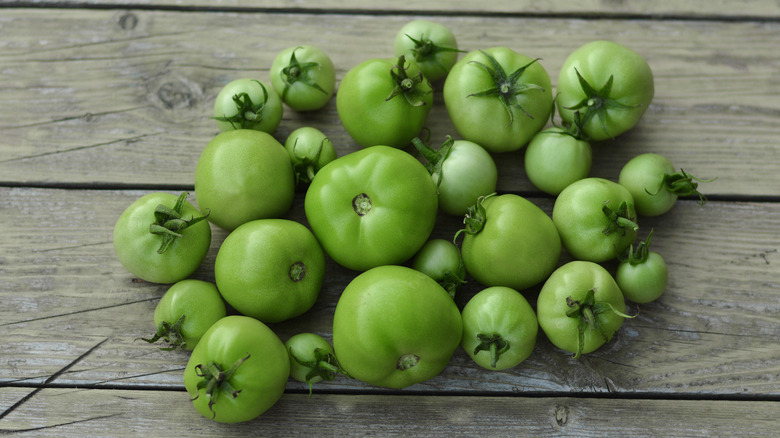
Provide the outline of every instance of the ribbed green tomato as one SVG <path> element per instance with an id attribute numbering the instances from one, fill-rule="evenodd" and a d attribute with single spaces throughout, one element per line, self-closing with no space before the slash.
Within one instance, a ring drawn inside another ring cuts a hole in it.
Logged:
<path id="1" fill-rule="evenodd" d="M 590 42 L 578 48 L 568 56 L 562 67 L 558 78 L 556 99 L 560 116 L 566 124 L 572 124 L 575 119 L 575 112 L 579 112 L 583 131 L 593 142 L 616 137 L 634 127 L 648 108 L 654 96 L 654 81 L 652 71 L 646 60 L 639 54 L 626 46 L 610 41 L 599 40 Z"/>
<path id="2" fill-rule="evenodd" d="M 427 275 L 403 266 L 384 265 L 369 270 L 359 275 L 349 283 L 339 298 L 333 318 L 333 344 L 339 363 L 350 376 L 372 385 L 393 388 L 402 388 L 431 379 L 443 371 L 460 343 L 462 328 L 461 315 L 455 303 L 445 290 Z"/>
<path id="3" fill-rule="evenodd" d="M 443 88 L 443 95 L 447 111 L 456 130 L 464 139 L 473 141 L 492 153 L 509 152 L 521 149 L 548 121 L 553 103 L 551 81 L 546 71 L 538 61 L 505 47 L 495 47 L 489 49 L 470 52 L 458 61 L 448 75 Z"/>
<path id="4" fill-rule="evenodd" d="M 325 166 L 316 174 L 306 193 L 304 207 L 308 222 L 326 252 L 339 264 L 353 270 L 365 270 L 384 264 L 400 264 L 410 259 L 428 239 L 433 229 L 437 216 L 438 202 L 436 188 L 429 173 L 419 161 L 404 151 L 386 146 L 375 146 L 356 151 L 338 158 Z"/>

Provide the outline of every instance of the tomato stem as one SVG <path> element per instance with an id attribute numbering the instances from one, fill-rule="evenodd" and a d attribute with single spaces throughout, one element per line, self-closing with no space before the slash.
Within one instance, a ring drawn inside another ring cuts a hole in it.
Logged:
<path id="1" fill-rule="evenodd" d="M 193 400 L 197 399 L 200 395 L 200 390 L 205 388 L 206 395 L 209 399 L 208 406 L 213 414 L 212 419 L 217 415 L 212 406 L 217 403 L 220 392 L 226 393 L 235 399 L 242 390 L 233 388 L 229 381 L 244 362 L 250 358 L 249 352 L 245 357 L 238 359 L 228 370 L 223 371 L 219 365 L 212 361 L 205 365 L 201 364 L 196 365 L 194 369 L 197 376 L 202 378 L 197 385 L 198 394 Z"/>
<path id="2" fill-rule="evenodd" d="M 407 62 L 404 55 L 400 55 L 396 64 L 390 70 L 390 74 L 392 79 L 396 85 L 385 101 L 388 101 L 401 94 L 411 106 L 422 106 L 427 105 L 423 98 L 432 92 L 429 87 L 427 90 L 419 85 L 427 81 L 420 70 L 416 75 L 409 77 L 407 71 Z"/>
<path id="3" fill-rule="evenodd" d="M 651 195 L 655 195 L 664 189 L 678 196 L 684 196 L 697 195 L 699 198 L 699 204 L 703 206 L 707 201 L 706 196 L 698 191 L 698 182 L 711 182 L 717 179 L 717 177 L 706 180 L 698 178 L 687 173 L 682 168 L 679 173 L 665 174 L 656 192 L 652 193 L 646 189 L 644 190 Z"/>
<path id="4" fill-rule="evenodd" d="M 313 388 L 311 380 L 317 377 L 323 380 L 329 381 L 334 379 L 337 374 L 342 374 L 349 377 L 345 370 L 339 365 L 335 355 L 328 351 L 321 348 L 315 348 L 313 352 L 315 358 L 310 361 L 305 361 L 301 359 L 293 353 L 292 348 L 288 348 L 288 352 L 290 357 L 301 365 L 310 369 L 304 379 L 309 386 L 309 395 L 311 396 Z"/>
<path id="5" fill-rule="evenodd" d="M 441 183 L 443 179 L 443 172 L 442 168 L 454 144 L 452 137 L 448 135 L 442 146 L 437 150 L 424 143 L 418 137 L 412 138 L 412 143 L 426 161 L 427 161 L 426 168 L 432 176 L 433 181 L 438 187 Z"/>
<path id="6" fill-rule="evenodd" d="M 172 324 L 167 321 L 162 321 L 158 328 L 156 333 L 150 338 L 140 338 L 140 339 L 149 343 L 154 343 L 161 339 L 170 346 L 168 347 L 160 347 L 161 350 L 166 351 L 171 351 L 177 348 L 185 349 L 186 343 L 182 334 L 181 329 L 186 315 L 182 315 L 176 322 Z"/>
<path id="7" fill-rule="evenodd" d="M 161 238 L 161 244 L 157 251 L 158 254 L 163 254 L 172 246 L 177 239 L 183 237 L 181 231 L 207 218 L 208 212 L 205 216 L 193 217 L 186 219 L 182 217 L 182 213 L 188 193 L 184 191 L 177 200 L 175 206 L 171 208 L 163 204 L 159 204 L 154 211 L 155 222 L 151 224 L 149 229 L 150 233 L 157 235 Z"/>
<path id="8" fill-rule="evenodd" d="M 465 52 L 465 51 L 454 48 L 436 45 L 433 41 L 423 34 L 417 40 L 408 34 L 404 34 L 414 43 L 415 47 L 410 50 L 414 55 L 415 61 L 419 63 L 427 61 L 431 61 L 433 63 L 443 71 L 447 72 L 447 68 L 439 62 L 435 55 L 441 52 Z"/>
<path id="9" fill-rule="evenodd" d="M 465 234 L 475 235 L 482 231 L 487 220 L 485 207 L 483 205 L 483 201 L 497 194 L 493 193 L 485 196 L 480 196 L 477 200 L 475 204 L 469 207 L 463 221 L 465 227 L 457 231 L 453 239 L 453 243 L 457 246 L 457 239 L 461 233 L 467 233 Z"/>
<path id="10" fill-rule="evenodd" d="M 501 335 L 496 333 L 486 334 L 481 333 L 476 335 L 480 342 L 475 348 L 473 354 L 476 355 L 482 351 L 488 351 L 490 355 L 490 359 L 491 367 L 496 368 L 500 355 L 509 350 L 510 346 L 509 342 L 503 339 Z"/>
<path id="11" fill-rule="evenodd" d="M 614 232 L 618 232 L 625 236 L 626 230 L 630 229 L 634 231 L 638 230 L 638 225 L 635 221 L 637 219 L 631 215 L 629 211 L 629 204 L 625 201 L 620 203 L 617 209 L 614 209 L 608 206 L 608 201 L 606 201 L 603 206 L 602 210 L 608 220 L 608 224 L 603 231 L 603 234 L 608 235 L 612 234 Z"/>
<path id="12" fill-rule="evenodd" d="M 513 108 L 519 110 L 532 120 L 533 117 L 522 105 L 518 99 L 518 96 L 530 90 L 541 91 L 545 91 L 544 88 L 536 84 L 519 82 L 526 69 L 541 59 L 539 58 L 535 59 L 508 75 L 501 64 L 491 55 L 487 52 L 481 50 L 481 52 L 487 59 L 490 66 L 477 61 L 471 61 L 470 63 L 480 68 L 489 74 L 494 83 L 494 87 L 468 95 L 467 97 L 497 97 L 506 110 L 509 117 L 509 122 L 507 126 L 511 125 L 514 120 Z"/>
<path id="13" fill-rule="evenodd" d="M 313 88 L 327 95 L 329 93 L 321 87 L 314 79 L 310 77 L 310 72 L 321 68 L 321 64 L 314 62 L 310 62 L 300 63 L 295 56 L 295 51 L 304 47 L 299 46 L 292 50 L 288 66 L 281 69 L 280 76 L 284 84 L 281 97 L 284 101 L 289 90 L 295 83 L 300 83 Z"/>
<path id="14" fill-rule="evenodd" d="M 233 96 L 233 100 L 236 107 L 236 114 L 232 116 L 223 115 L 222 117 L 212 117 L 218 121 L 230 123 L 233 129 L 249 129 L 261 122 L 263 117 L 263 113 L 268 97 L 268 93 L 266 88 L 261 81 L 254 80 L 261 88 L 263 92 L 263 101 L 255 103 L 247 93 L 239 93 Z"/>
<path id="15" fill-rule="evenodd" d="M 595 332 L 599 334 L 605 342 L 608 342 L 614 334 L 604 330 L 604 326 L 609 324 L 603 319 L 608 315 L 613 314 L 623 318 L 632 318 L 636 315 L 632 316 L 618 310 L 611 303 L 597 301 L 595 297 L 596 287 L 588 291 L 582 300 L 576 300 L 571 296 L 567 297 L 566 301 L 569 308 L 566 312 L 566 317 L 575 318 L 578 322 L 578 343 L 577 350 L 574 355 L 574 358 L 579 358 L 583 354 L 585 334 L 588 332 Z"/>

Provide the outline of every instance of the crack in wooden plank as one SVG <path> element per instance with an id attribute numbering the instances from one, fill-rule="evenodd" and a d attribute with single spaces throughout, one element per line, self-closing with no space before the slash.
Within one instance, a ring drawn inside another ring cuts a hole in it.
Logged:
<path id="1" fill-rule="evenodd" d="M 100 246 L 114 243 L 111 241 L 102 241 L 104 242 L 88 243 L 78 245 L 61 247 L 40 249 L 34 249 L 30 252 L 35 253 L 43 253 L 56 251 L 76 249 L 95 246 Z"/>
<path id="2" fill-rule="evenodd" d="M 66 365 L 58 370 L 45 380 L 43 384 L 32 391 L 19 400 L 4 411 L 0 413 L 0 420 L 1 420 L 27 402 L 41 391 L 49 386 L 52 382 L 79 362 L 95 351 L 106 342 L 110 339 L 107 337 L 99 342 Z"/>
<path id="3" fill-rule="evenodd" d="M 69 116 L 51 120 L 31 123 L 18 125 L 0 126 L 0 130 L 12 129 L 27 128 L 75 120 L 84 119 L 88 121 L 97 116 L 102 116 L 114 114 L 118 114 L 128 112 L 149 108 L 151 105 L 144 105 L 142 106 L 134 107 L 110 111 L 107 111 L 95 113 L 88 112 L 77 116 Z"/>
<path id="4" fill-rule="evenodd" d="M 143 134 L 138 136 L 119 139 L 107 142 L 99 143 L 91 145 L 80 146 L 72 148 L 38 154 L 19 157 L 6 160 L 0 162 L 2 164 L 31 159 L 77 151 L 87 150 L 124 142 L 136 142 L 143 138 L 152 136 L 155 134 Z"/>
<path id="5" fill-rule="evenodd" d="M 37 427 L 22 429 L 0 429 L 0 434 L 6 434 L 19 433 L 32 432 L 55 428 L 59 427 L 72 425 L 97 420 L 103 420 L 119 416 L 122 414 L 109 414 L 105 415 L 93 417 L 50 425 Z"/>
<path id="6" fill-rule="evenodd" d="M 1 327 L 43 320 L 75 315 L 89 312 L 102 310 L 146 302 L 158 300 L 160 297 L 153 297 L 134 301 L 130 301 L 121 303 L 98 307 L 85 309 L 76 311 L 45 316 L 23 320 L 14 321 L 0 324 Z"/>

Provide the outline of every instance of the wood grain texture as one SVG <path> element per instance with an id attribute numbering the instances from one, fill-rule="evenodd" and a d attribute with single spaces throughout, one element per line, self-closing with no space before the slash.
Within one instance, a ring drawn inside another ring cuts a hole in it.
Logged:
<path id="1" fill-rule="evenodd" d="M 665 296 L 653 303 L 630 308 L 639 315 L 627 322 L 610 344 L 578 361 L 555 348 L 541 335 L 533 356 L 514 369 L 498 372 L 480 369 L 460 349 L 444 373 L 409 390 L 427 393 L 499 393 L 505 395 L 548 392 L 691 394 L 759 396 L 780 394 L 780 304 L 775 298 L 780 291 L 780 234 L 780 205 L 773 203 L 734 203 L 712 202 L 703 207 L 692 201 L 681 201 L 665 216 L 640 222 L 644 230 L 654 229 L 653 247 L 667 259 L 671 280 Z M 0 382 L 8 384 L 42 384 L 62 367 L 100 343 L 99 347 L 57 379 L 58 384 L 103 387 L 142 386 L 182 389 L 181 374 L 188 356 L 185 352 L 163 352 L 137 339 L 152 335 L 152 312 L 167 286 L 135 281 L 115 259 L 111 237 L 113 225 L 122 210 L 145 192 L 0 188 L 0 207 L 4 229 L 16 230 L 3 240 L 0 264 L 0 294 L 3 298 L 0 322 L 4 335 L 0 342 Z M 328 275 L 316 305 L 304 316 L 272 326 L 283 340 L 298 332 L 311 331 L 330 338 L 333 311 L 343 287 L 357 274 L 329 262 Z M 213 263 L 225 232 L 215 228 L 211 251 L 195 278 L 213 281 Z M 451 238 L 460 225 L 459 219 L 442 216 L 433 237 Z M 327 390 L 378 389 L 345 378 L 321 384 Z M 461 307 L 481 286 L 472 280 L 457 299 Z M 305 223 L 301 197 L 287 217 Z M 548 213 L 553 209 L 551 199 L 531 198 Z M 538 287 L 523 292 L 533 304 Z M 288 388 L 303 390 L 304 385 L 291 381 Z"/>
<path id="2" fill-rule="evenodd" d="M 411 396 L 314 394 L 311 398 L 303 394 L 285 394 L 279 402 L 259 418 L 248 422 L 230 425 L 204 421 L 191 405 L 185 392 L 176 391 L 103 390 L 47 388 L 33 395 L 0 422 L 0 432 L 26 431 L 37 436 L 88 436 L 93 437 L 166 436 L 210 437 L 215 436 L 323 436 L 327 437 L 400 436 L 463 437 L 488 436 L 579 437 L 704 437 L 765 437 L 774 435 L 780 407 L 774 402 L 610 399 L 585 399 L 566 397 L 493 397 Z M 31 394 L 28 388 L 12 388 L 0 391 L 0 406 L 13 404 Z"/>
<path id="3" fill-rule="evenodd" d="M 0 18 L 4 37 L 0 44 L 3 80 L 0 87 L 4 100 L 20 104 L 0 106 L 0 138 L 7 147 L 0 149 L 0 183 L 44 186 L 87 185 L 110 187 L 191 187 L 195 164 L 202 148 L 218 132 L 210 116 L 215 95 L 228 80 L 248 76 L 268 81 L 268 68 L 277 51 L 298 43 L 315 43 L 332 55 L 339 79 L 351 67 L 370 57 L 391 55 L 393 34 L 413 16 L 331 15 L 326 19 L 308 14 L 183 13 L 135 10 L 69 10 L 7 9 Z M 776 196 L 780 191 L 780 177 L 771 164 L 780 156 L 780 82 L 776 81 L 780 57 L 775 49 L 780 43 L 780 22 L 753 22 L 555 19 L 549 18 L 445 17 L 436 19 L 453 28 L 465 51 L 504 44 L 530 56 L 540 56 L 554 83 L 564 58 L 584 41 L 607 38 L 623 42 L 646 57 L 656 76 L 656 99 L 636 129 L 614 140 L 595 145 L 593 175 L 615 179 L 623 164 L 642 151 L 665 154 L 677 166 L 704 178 L 719 177 L 704 190 L 713 196 Z M 320 128 L 332 139 L 341 155 L 359 148 L 339 124 L 334 101 L 320 111 L 305 115 L 288 109 L 276 136 L 282 142 L 293 129 L 306 125 Z M 522 151 L 498 156 L 501 191 L 536 192 L 524 175 Z M 456 136 L 438 92 L 428 123 L 434 143 L 450 134 Z M 289 29 L 297 29 L 296 37 L 289 36 Z"/>

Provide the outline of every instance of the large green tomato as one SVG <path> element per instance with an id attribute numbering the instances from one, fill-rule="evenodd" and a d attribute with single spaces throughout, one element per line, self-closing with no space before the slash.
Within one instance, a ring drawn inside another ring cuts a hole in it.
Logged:
<path id="1" fill-rule="evenodd" d="M 484 289 L 473 296 L 464 307 L 462 312 L 463 326 L 463 334 L 461 345 L 468 355 L 479 365 L 486 369 L 501 370 L 514 367 L 530 356 L 535 346 L 538 330 L 538 324 L 535 312 L 523 295 L 511 288 L 498 286 Z"/>
<path id="2" fill-rule="evenodd" d="M 224 230 L 231 231 L 243 223 L 258 219 L 279 217 L 288 211 L 292 204 L 295 192 L 295 180 L 292 163 L 287 151 L 274 137 L 264 132 L 243 129 L 220 133 L 212 139 L 201 153 L 196 166 L 194 178 L 195 193 L 201 208 L 205 211 L 209 211 L 209 220 Z"/>
<path id="3" fill-rule="evenodd" d="M 422 129 L 432 105 L 432 89 L 417 65 L 401 56 L 397 59 L 370 59 L 365 61 L 348 71 L 340 82 L 336 98 L 337 111 L 342 124 L 350 136 L 359 144 L 364 147 L 383 145 L 401 148 L 406 146 Z"/>
<path id="4" fill-rule="evenodd" d="M 192 351 L 200 339 L 213 324 L 226 316 L 226 308 L 221 295 L 213 283 L 194 279 L 186 279 L 176 283 L 168 289 L 156 306 L 153 317 L 156 329 L 155 335 L 146 341 L 152 343 L 161 339 L 169 346 L 160 349 L 169 350 L 180 348 Z"/>
<path id="5" fill-rule="evenodd" d="M 466 217 L 465 236 L 462 243 L 461 252 L 467 272 L 480 283 L 486 286 L 505 286 L 517 290 L 525 289 L 543 282 L 557 266 L 561 251 L 561 241 L 555 226 L 549 216 L 536 205 L 520 196 L 511 193 L 480 199 L 473 212 Z"/>
<path id="6" fill-rule="evenodd" d="M 122 265 L 132 274 L 143 280 L 155 283 L 175 283 L 188 277 L 200 266 L 208 251 L 211 241 L 211 230 L 207 221 L 193 205 L 186 201 L 187 192 L 178 196 L 166 193 L 150 193 L 133 202 L 119 217 L 113 230 L 113 242 L 116 255 Z"/>
<path id="7" fill-rule="evenodd" d="M 537 315 L 539 324 L 550 341 L 557 347 L 572 353 L 577 357 L 594 351 L 611 339 L 614 334 L 621 326 L 626 316 L 624 298 L 615 280 L 606 269 L 596 263 L 585 261 L 572 261 L 562 266 L 550 275 L 539 293 L 537 300 Z"/>
<path id="8" fill-rule="evenodd" d="M 538 61 L 504 47 L 495 47 L 489 49 L 470 52 L 457 62 L 448 75 L 443 88 L 444 101 L 449 115 L 458 133 L 465 139 L 477 143 L 492 153 L 515 151 L 523 147 L 548 121 L 553 104 L 551 81 L 546 71 Z"/>
<path id="9" fill-rule="evenodd" d="M 575 259 L 597 262 L 604 262 L 615 258 L 626 250 L 636 239 L 638 228 L 632 195 L 622 186 L 606 179 L 590 177 L 574 182 L 563 190 L 557 197 L 554 205 L 552 217 L 565 248 Z"/>
<path id="10" fill-rule="evenodd" d="M 290 375 L 290 364 L 287 351 L 283 343 L 273 331 L 260 321 L 246 316 L 232 315 L 219 320 L 207 331 L 193 350 L 183 374 L 184 385 L 196 409 L 205 417 L 224 423 L 234 423 L 252 420 L 273 406 L 282 396 Z"/>
<path id="11" fill-rule="evenodd" d="M 214 117 L 220 130 L 225 131 L 240 129 L 249 129 L 272 133 L 276 130 L 281 121 L 283 113 L 283 107 L 281 99 L 272 87 L 260 81 L 249 78 L 240 78 L 232 81 L 224 86 L 215 98 L 214 111 Z"/>
<path id="12" fill-rule="evenodd" d="M 340 157 L 323 167 L 315 176 L 305 195 L 305 213 L 312 230 L 326 252 L 339 264 L 353 270 L 364 270 L 384 264 L 400 264 L 411 258 L 428 239 L 436 221 L 438 204 L 436 187 L 424 166 L 416 159 L 404 151 L 386 146 L 374 146 Z"/>
<path id="13" fill-rule="evenodd" d="M 443 371 L 460 343 L 462 328 L 460 312 L 452 299 L 444 289 L 428 276 L 408 267 L 386 265 L 374 268 L 359 275 L 348 284 L 338 301 L 333 318 L 333 344 L 336 356 L 343 369 L 352 377 L 372 385 L 393 388 L 402 388 L 431 379 Z"/>
<path id="14" fill-rule="evenodd" d="M 654 81 L 652 72 L 646 60 L 632 49 L 614 42 L 601 40 L 587 43 L 571 53 L 562 66 L 558 80 L 556 97 L 559 113 L 565 124 L 575 123 L 575 112 L 579 112 L 581 128 L 588 137 L 595 141 L 612 138 L 634 127 L 649 106 L 654 96 Z"/>
<path id="15" fill-rule="evenodd" d="M 217 287 L 227 302 L 241 313 L 267 323 L 276 323 L 301 315 L 312 307 L 319 295 L 325 273 L 325 256 L 314 235 L 303 224 L 285 219 L 260 219 L 243 224 L 230 233 L 222 244 L 217 255 L 214 268 Z"/>

